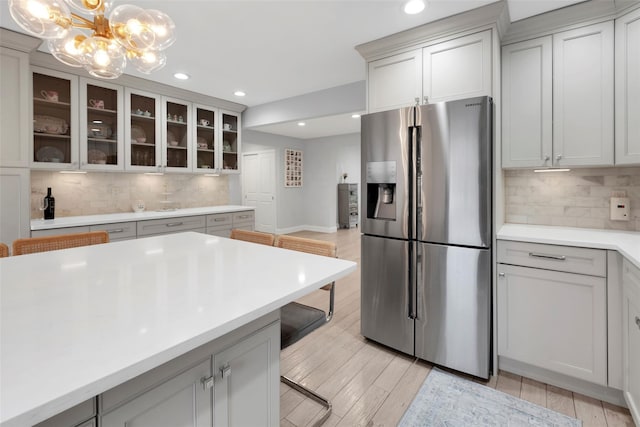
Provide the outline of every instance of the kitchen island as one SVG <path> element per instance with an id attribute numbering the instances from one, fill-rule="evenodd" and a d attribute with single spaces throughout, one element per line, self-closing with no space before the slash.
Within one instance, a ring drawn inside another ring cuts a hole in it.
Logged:
<path id="1" fill-rule="evenodd" d="M 33 425 L 144 374 L 264 318 L 278 319 L 277 312 L 280 307 L 318 288 L 355 270 L 356 263 L 195 233 L 188 232 L 93 246 L 1 259 L 0 265 L 0 425 L 4 427 Z M 278 413 L 278 395 L 268 402 L 272 412 Z"/>

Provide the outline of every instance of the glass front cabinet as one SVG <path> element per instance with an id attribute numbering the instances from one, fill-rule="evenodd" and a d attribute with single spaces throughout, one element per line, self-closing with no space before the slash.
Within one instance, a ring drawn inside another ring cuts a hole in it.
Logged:
<path id="1" fill-rule="evenodd" d="M 218 162 L 216 156 L 219 151 L 218 144 L 219 139 L 217 135 L 218 125 L 218 111 L 210 107 L 194 104 L 193 109 L 194 110 L 193 117 L 195 121 L 195 126 L 193 126 L 193 135 L 192 139 L 195 143 L 194 157 L 192 163 L 195 171 L 207 173 L 211 173 L 217 166 Z"/>
<path id="2" fill-rule="evenodd" d="M 124 170 L 125 159 L 124 148 L 124 98 L 123 87 L 102 81 L 98 81 L 80 78 L 80 144 L 80 168 L 90 170 L 109 170 L 120 171 Z"/>
<path id="3" fill-rule="evenodd" d="M 229 173 L 240 172 L 240 162 L 239 155 L 241 151 L 241 131 L 240 114 L 226 111 L 220 111 L 221 123 L 222 157 L 219 166 L 223 173 Z"/>
<path id="4" fill-rule="evenodd" d="M 163 152 L 162 163 L 164 171 L 169 172 L 191 172 L 193 139 L 191 133 L 192 122 L 191 113 L 191 104 L 187 102 L 170 98 L 163 97 L 163 107 L 162 114 L 165 119 L 165 125 L 163 131 Z"/>
<path id="5" fill-rule="evenodd" d="M 125 155 L 125 169 L 133 171 L 150 172 L 162 172 L 162 158 L 163 154 L 162 133 L 162 116 L 161 99 L 159 95 L 127 88 L 125 88 L 125 112 L 126 122 L 124 135 Z"/>
<path id="6" fill-rule="evenodd" d="M 68 74 L 32 66 L 33 122 L 33 138 L 31 158 L 31 168 L 62 169 L 78 168 L 79 164 L 78 105 L 78 77 Z"/>

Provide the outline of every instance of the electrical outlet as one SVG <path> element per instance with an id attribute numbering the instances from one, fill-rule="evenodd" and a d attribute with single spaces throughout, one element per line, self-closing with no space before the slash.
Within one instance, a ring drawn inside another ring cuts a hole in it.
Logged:
<path id="1" fill-rule="evenodd" d="M 629 198 L 625 197 L 612 197 L 610 200 L 610 219 L 616 221 L 629 221 L 630 217 L 630 203 Z"/>

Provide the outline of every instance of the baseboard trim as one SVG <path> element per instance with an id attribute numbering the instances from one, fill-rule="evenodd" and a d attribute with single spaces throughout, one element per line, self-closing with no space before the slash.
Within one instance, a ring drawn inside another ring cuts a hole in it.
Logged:
<path id="1" fill-rule="evenodd" d="M 301 225 L 297 226 L 279 229 L 276 230 L 276 234 L 288 234 L 297 232 L 302 231 L 309 231 L 325 233 L 333 233 L 337 232 L 337 226 L 331 227 L 325 227 L 306 225 Z"/>
<path id="2" fill-rule="evenodd" d="M 498 356 L 498 365 L 499 369 L 562 388 L 575 392 L 600 400 L 623 407 L 627 407 L 622 391 L 617 389 L 612 388 L 593 383 L 537 367 L 518 361 L 501 356 Z"/>

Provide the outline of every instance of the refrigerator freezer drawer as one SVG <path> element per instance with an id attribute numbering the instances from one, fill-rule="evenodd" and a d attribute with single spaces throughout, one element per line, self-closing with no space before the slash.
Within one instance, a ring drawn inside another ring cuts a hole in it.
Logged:
<path id="1" fill-rule="evenodd" d="M 490 361 L 491 303 L 491 249 L 478 249 L 419 243 L 415 243 L 419 259 L 418 264 L 416 339 L 416 357 L 488 380 Z"/>
<path id="2" fill-rule="evenodd" d="M 409 318 L 409 242 L 404 240 L 397 240 L 363 235 L 361 239 L 362 251 L 362 265 L 368 266 L 361 271 L 361 335 L 405 353 L 414 354 L 414 321 Z"/>

